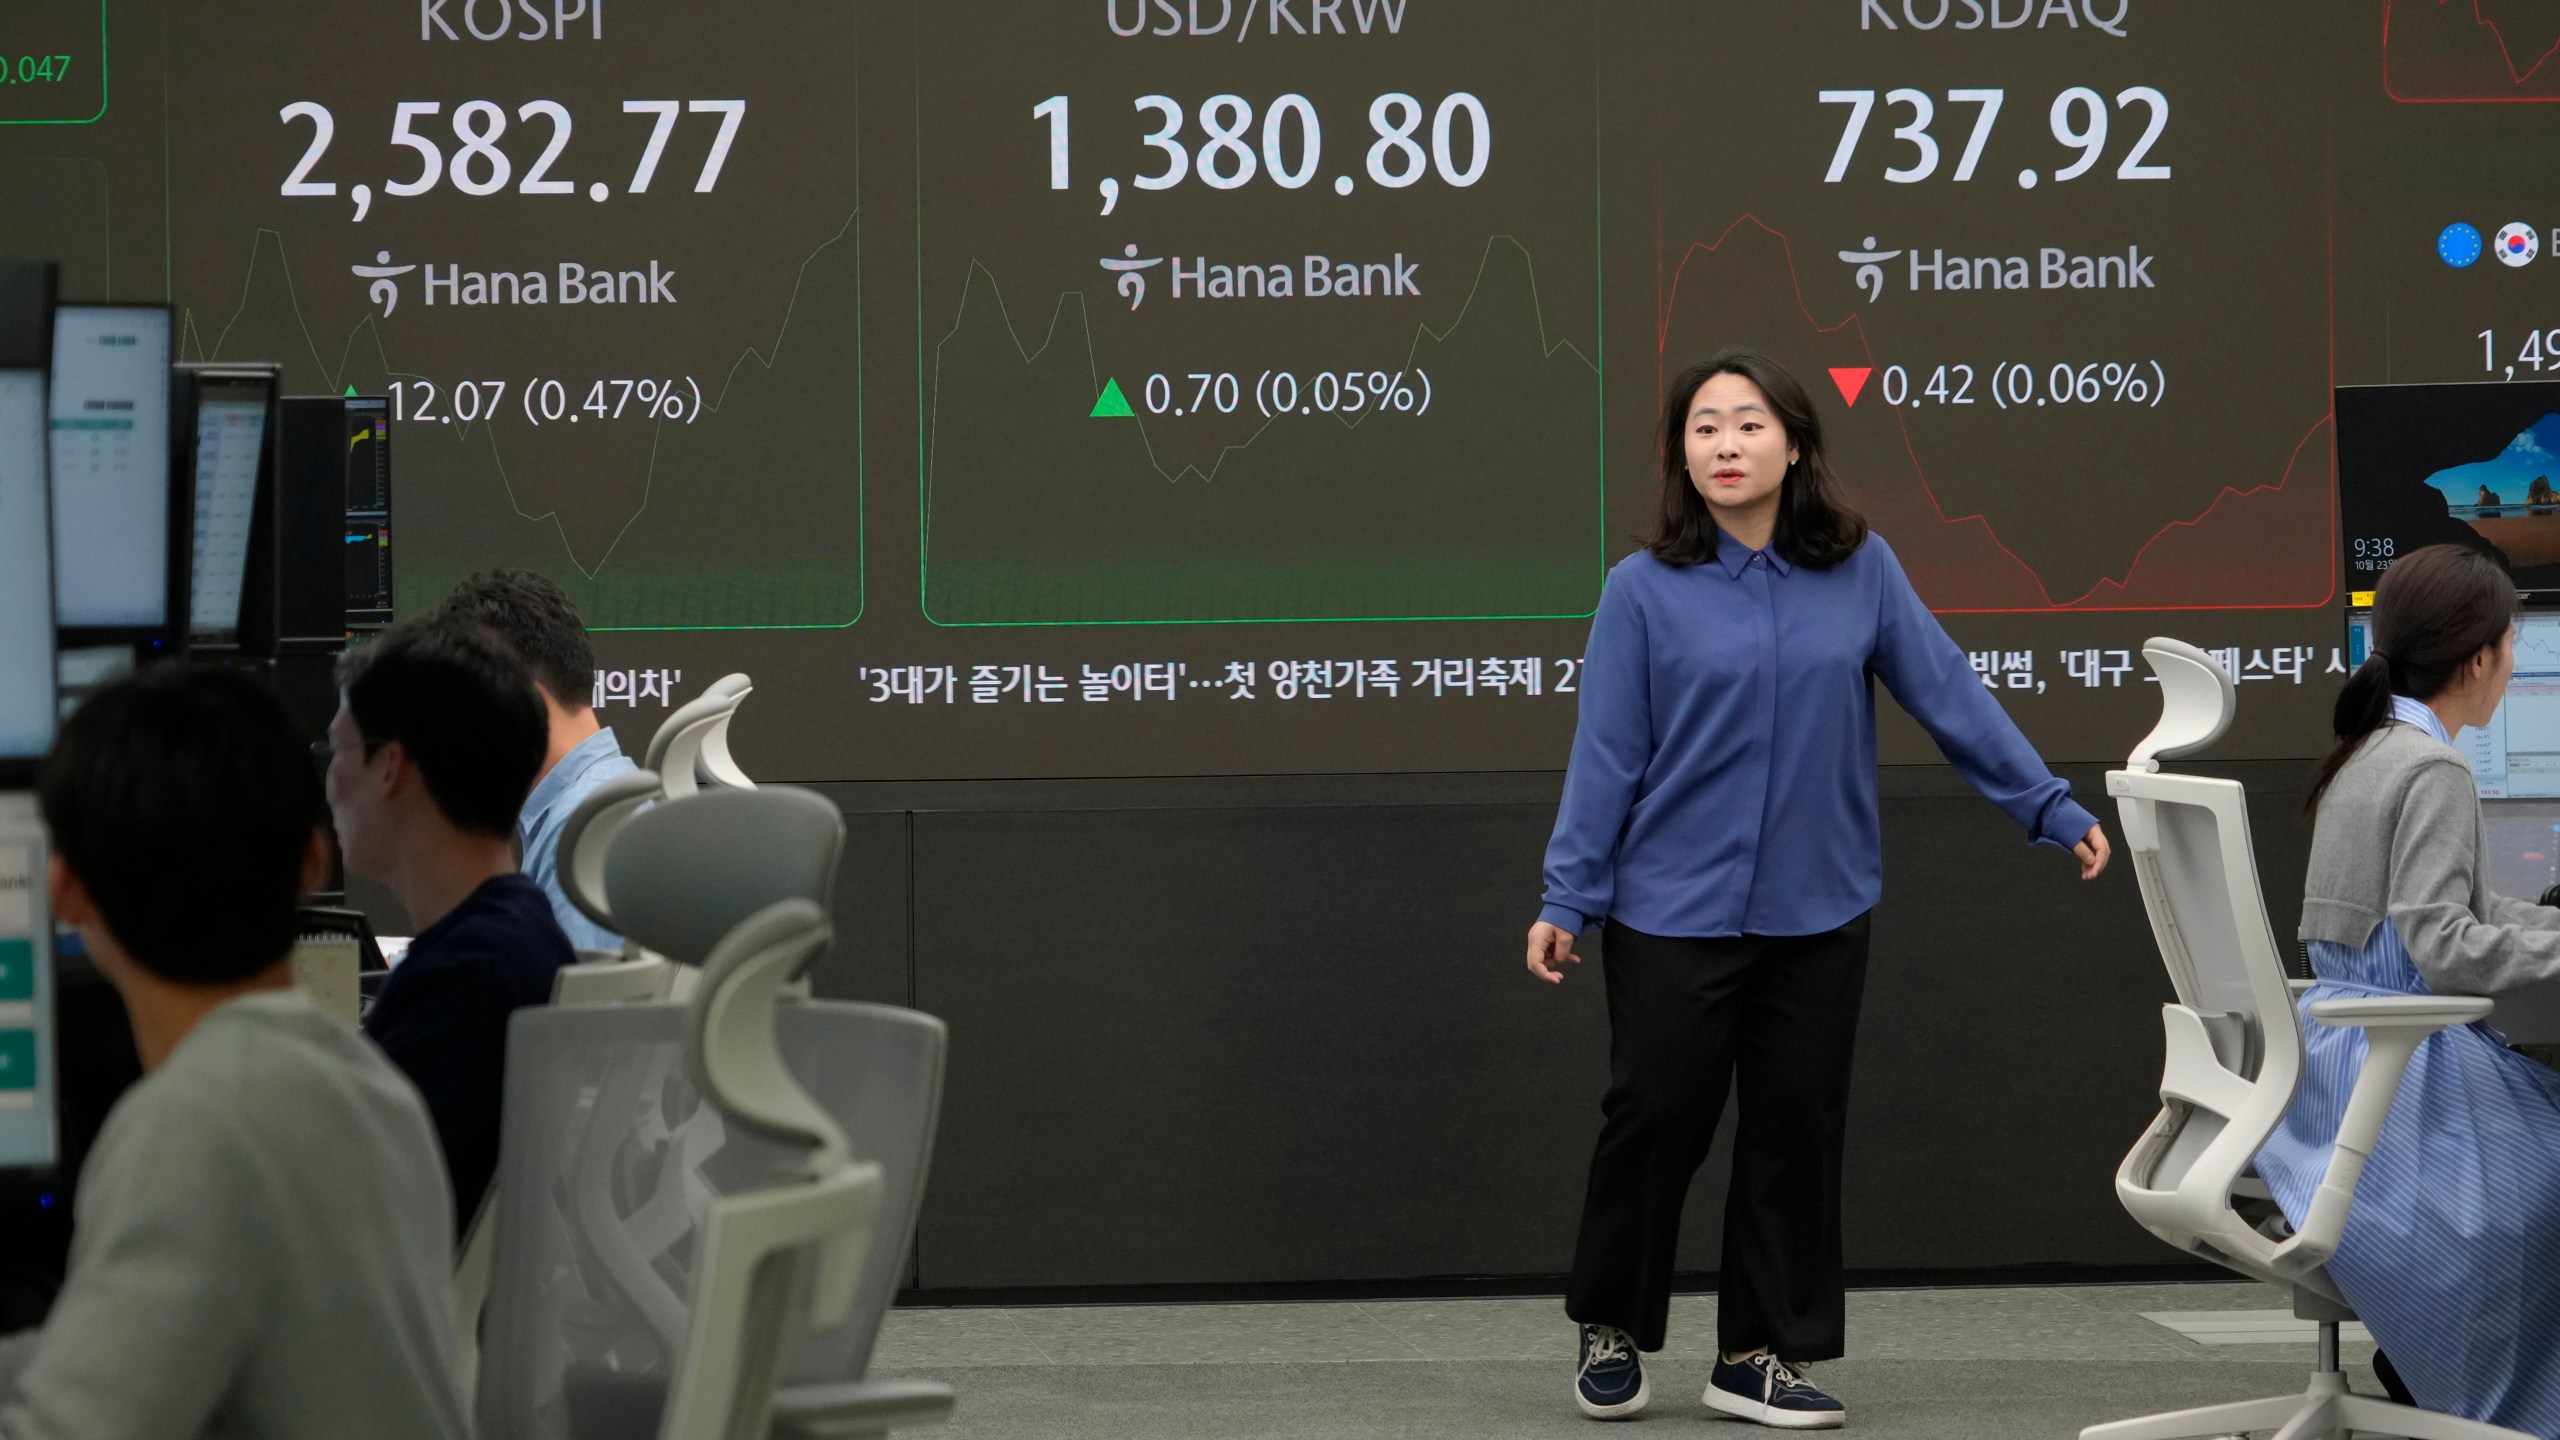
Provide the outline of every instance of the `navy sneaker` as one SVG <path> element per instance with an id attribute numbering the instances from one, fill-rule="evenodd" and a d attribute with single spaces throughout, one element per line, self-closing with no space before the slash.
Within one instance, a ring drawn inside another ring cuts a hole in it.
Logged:
<path id="1" fill-rule="evenodd" d="M 1765 1352 L 1737 1361 L 1718 1360 L 1702 1400 L 1707 1406 L 1722 1413 L 1772 1427 L 1794 1429 L 1840 1428 L 1845 1424 L 1845 1405 L 1821 1391 L 1776 1355 Z"/>
<path id="2" fill-rule="evenodd" d="M 1593 1419 L 1624 1419 L 1639 1415 L 1649 1403 L 1649 1389 L 1634 1343 L 1627 1333 L 1615 1327 L 1596 1325 L 1581 1326 L 1580 1359 L 1575 1382 L 1575 1400 L 1582 1413 Z"/>

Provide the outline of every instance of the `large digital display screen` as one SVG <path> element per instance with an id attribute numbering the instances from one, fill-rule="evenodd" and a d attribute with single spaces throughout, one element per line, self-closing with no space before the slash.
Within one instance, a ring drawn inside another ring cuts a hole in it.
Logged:
<path id="1" fill-rule="evenodd" d="M 168 625 L 170 466 L 169 422 L 172 312 L 160 306 L 70 305 L 56 310 L 50 405 L 58 624 L 71 627 L 157 627 Z"/>
<path id="2" fill-rule="evenodd" d="M 1656 506 L 1660 385 L 1685 362 L 1730 342 L 1769 350 L 1810 388 L 1847 487 L 1989 687 L 2052 759 L 2118 759 L 2157 718 L 2138 651 L 2161 633 L 2233 655 L 2244 703 L 2220 755 L 2313 754 L 2343 662 L 2336 386 L 2532 380 L 2560 362 L 2547 103 L 2559 19 L 2476 0 L 2274 0 L 2242 6 L 2131 0 L 955 0 L 703 7 L 656 0 L 192 7 L 172 0 L 42 0 L 74 85 L 113 58 L 112 106 L 89 122 L 0 128 L 0 243 L 64 259 L 66 293 L 171 300 L 181 360 L 276 362 L 291 393 L 383 395 L 399 458 L 393 610 L 414 614 L 476 568 L 517 564 L 560 579 L 599 634 L 605 712 L 634 749 L 667 708 L 732 670 L 757 681 L 734 736 L 751 771 L 784 780 L 1555 769 L 1566 757 L 1591 610 Z M 1887 759 L 1934 759 L 1925 736 L 1892 722 Z"/>

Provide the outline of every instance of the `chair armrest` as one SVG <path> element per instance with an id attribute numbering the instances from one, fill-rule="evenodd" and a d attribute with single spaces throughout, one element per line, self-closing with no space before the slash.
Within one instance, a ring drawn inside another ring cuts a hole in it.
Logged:
<path id="1" fill-rule="evenodd" d="M 2286 982 L 2289 993 L 2297 999 L 2317 982 L 2315 979 L 2293 978 L 2289 977 Z"/>
<path id="2" fill-rule="evenodd" d="M 2492 1013 L 2493 1003 L 2484 997 L 2406 995 L 2332 999 L 2310 1005 L 2312 1017 L 2328 1027 L 2363 1029 L 2367 1039 L 2366 1054 L 2354 1080 L 2324 1174 L 2285 1257 L 2286 1264 L 2304 1268 L 2325 1262 L 2340 1241 L 2361 1172 L 2376 1146 L 2404 1071 L 2419 1045 L 2441 1029 L 2480 1020 Z"/>
<path id="3" fill-rule="evenodd" d="M 2414 1027 L 2432 1030 L 2479 1021 L 2491 1014 L 2495 1003 L 2486 997 L 2419 995 L 2343 998 L 2314 1002 L 2309 1009 L 2313 1018 L 2328 1026 L 2373 1030 L 2388 1027 Z"/>
<path id="4" fill-rule="evenodd" d="M 881 1435 L 889 1430 L 946 1421 L 954 1408 L 954 1394 L 948 1385 L 920 1380 L 880 1380 L 786 1387 L 776 1393 L 771 1432 L 779 1440 L 832 1440 Z"/>

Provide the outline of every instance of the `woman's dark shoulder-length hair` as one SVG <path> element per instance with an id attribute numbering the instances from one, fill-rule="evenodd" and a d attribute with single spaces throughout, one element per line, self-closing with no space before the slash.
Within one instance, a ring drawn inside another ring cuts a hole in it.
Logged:
<path id="1" fill-rule="evenodd" d="M 1685 452 L 1688 411 L 1697 391 L 1713 377 L 1733 373 L 1749 380 L 1761 390 L 1799 456 L 1783 478 L 1772 546 L 1791 564 L 1823 569 L 1845 560 L 1863 544 L 1869 530 L 1864 519 L 1846 499 L 1844 487 L 1829 463 L 1821 423 L 1806 391 L 1780 364 L 1757 349 L 1735 345 L 1721 350 L 1679 372 L 1668 384 L 1663 405 L 1660 435 L 1662 481 L 1656 522 L 1641 541 L 1657 558 L 1679 567 L 1713 559 L 1720 535 L 1707 504 L 1689 480 Z"/>

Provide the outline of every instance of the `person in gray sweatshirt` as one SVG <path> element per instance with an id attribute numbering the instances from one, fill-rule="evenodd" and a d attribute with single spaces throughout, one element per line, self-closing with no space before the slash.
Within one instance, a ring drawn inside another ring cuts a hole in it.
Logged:
<path id="1" fill-rule="evenodd" d="M 349 1440 L 468 1440 L 468 1414 L 455 1381 L 450 1198 L 434 1134 L 417 1093 L 371 1043 L 290 988 L 296 902 L 328 873 L 320 777 L 283 701 L 249 671 L 168 665 L 99 690 L 65 724 L 39 776 L 39 799 L 54 848 L 47 884 L 57 919 L 79 930 L 92 960 L 123 997 L 146 1074 L 111 1111 L 80 1175 L 69 1273 L 45 1325 L 0 1343 L 0 1440 Z"/>
<path id="2" fill-rule="evenodd" d="M 2313 783 L 2314 829 L 2300 932 L 2318 978 L 2300 999 L 2306 1065 L 2284 1123 L 2258 1155 L 2258 1170 L 2289 1219 L 2300 1225 L 2320 1184 L 2368 1045 L 2361 1030 L 2318 1023 L 2310 1008 L 2329 999 L 2412 994 L 2496 995 L 2560 978 L 2560 911 L 2488 890 L 2484 819 L 2472 771 L 2451 738 L 2493 718 L 2513 667 L 2515 587 L 2499 561 L 2479 550 L 2440 544 L 2405 555 L 2382 577 L 2375 599 L 2373 653 L 2348 680 L 2334 710 L 2337 742 Z M 2560 1286 L 2552 1282 L 2552 1256 L 2560 1251 L 2560 1075 L 2504 1047 L 2492 1027 L 2492 1021 L 2438 1032 L 2422 1042 L 2399 1084 L 2328 1271 L 2382 1347 L 2376 1365 L 2385 1383 L 2426 1408 L 2544 1436 L 2560 1434 Z"/>

